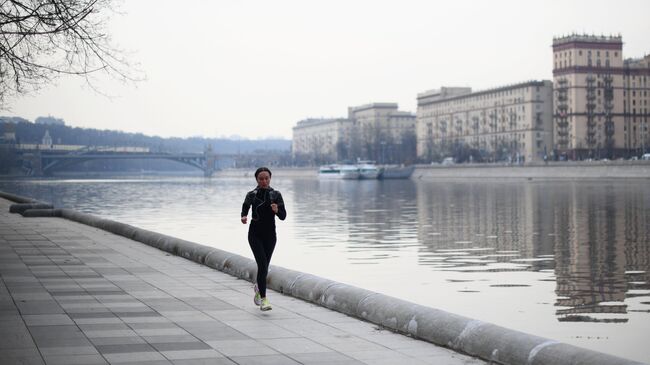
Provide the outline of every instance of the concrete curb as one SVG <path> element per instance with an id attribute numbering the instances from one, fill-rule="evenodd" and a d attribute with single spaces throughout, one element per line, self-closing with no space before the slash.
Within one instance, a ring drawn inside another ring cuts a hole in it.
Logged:
<path id="1" fill-rule="evenodd" d="M 1 191 L 0 192 L 0 197 L 16 203 L 42 203 L 38 201 L 30 198 L 24 197 Z"/>
<path id="2" fill-rule="evenodd" d="M 304 273 L 272 265 L 268 278 L 268 287 L 276 291 L 302 299 L 351 316 L 362 319 L 404 334 L 499 364 L 556 365 L 600 364 L 607 365 L 628 365 L 641 363 L 586 349 L 517 331 L 436 309 L 419 305 L 396 298 Z M 81 223 L 132 239 L 249 281 L 255 277 L 256 265 L 253 260 L 225 251 L 168 236 L 136 227 L 68 209 L 55 209 L 50 212 L 39 210 L 33 212 L 34 216 L 56 216 Z M 25 213 L 32 214 L 28 209 Z"/>
<path id="3" fill-rule="evenodd" d="M 31 210 L 50 210 L 54 208 L 51 204 L 35 203 L 19 203 L 17 204 L 11 204 L 9 211 L 11 213 L 16 213 L 24 215 L 26 211 Z"/>

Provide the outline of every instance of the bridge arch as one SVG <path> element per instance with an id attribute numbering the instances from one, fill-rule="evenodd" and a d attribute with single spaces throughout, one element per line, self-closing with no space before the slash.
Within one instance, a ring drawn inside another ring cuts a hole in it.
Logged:
<path id="1" fill-rule="evenodd" d="M 30 160 L 32 166 L 27 174 L 34 175 L 50 175 L 55 171 L 67 166 L 93 160 L 127 159 L 166 160 L 171 160 L 200 169 L 204 172 L 204 176 L 209 177 L 216 171 L 216 155 L 212 153 L 195 154 L 187 153 L 178 154 L 158 153 L 141 153 L 119 152 L 76 151 L 71 153 L 43 153 L 39 151 Z"/>

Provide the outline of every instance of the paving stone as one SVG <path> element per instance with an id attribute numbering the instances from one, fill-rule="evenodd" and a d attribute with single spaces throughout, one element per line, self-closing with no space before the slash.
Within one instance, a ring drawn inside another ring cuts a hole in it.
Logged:
<path id="1" fill-rule="evenodd" d="M 247 321 L 231 322 L 229 325 L 237 329 L 237 331 L 242 333 L 247 336 L 257 339 L 293 338 L 295 338 L 296 334 L 288 330 L 276 325 L 258 320 L 254 321 Z"/>
<path id="2" fill-rule="evenodd" d="M 227 358 L 222 357 L 222 358 L 197 359 L 188 359 L 174 360 L 171 362 L 175 365 L 236 365 L 236 363 L 231 360 Z"/>
<path id="3" fill-rule="evenodd" d="M 283 365 L 300 364 L 300 363 L 286 356 L 282 355 L 269 355 L 267 356 L 256 356 L 236 357 L 232 357 L 232 360 L 241 365 Z"/>
<path id="4" fill-rule="evenodd" d="M 286 355 L 294 360 L 302 364 L 307 365 L 361 365 L 365 363 L 342 354 L 337 352 L 329 351 L 330 352 L 310 353 L 296 354 L 292 354 Z"/>
<path id="5" fill-rule="evenodd" d="M 163 323 L 167 324 L 169 323 L 173 323 L 170 319 L 160 316 L 146 316 L 142 317 L 138 316 L 133 316 L 135 317 L 120 317 L 120 321 L 121 320 L 125 323 L 130 324 L 153 323 Z"/>
<path id="6" fill-rule="evenodd" d="M 113 364 L 136 363 L 142 363 L 150 361 L 165 360 L 161 353 L 155 352 L 130 352 L 128 353 L 112 353 L 103 355 L 109 363 Z"/>
<path id="7" fill-rule="evenodd" d="M 81 330 L 75 325 L 54 325 L 52 326 L 32 326 L 30 329 L 31 334 L 35 340 L 56 339 L 71 338 L 69 339 L 76 338 L 85 339 L 85 337 Z"/>
<path id="8" fill-rule="evenodd" d="M 229 357 L 262 355 L 268 355 L 277 354 L 277 351 L 253 339 L 248 339 L 246 340 L 230 340 L 208 341 L 207 344 L 221 353 Z"/>
<path id="9" fill-rule="evenodd" d="M 90 340 L 95 346 L 110 345 L 118 345 L 139 344 L 146 344 L 146 342 L 143 338 L 139 337 L 102 337 L 100 338 L 91 338 Z"/>
<path id="10" fill-rule="evenodd" d="M 153 321 L 155 322 L 147 321 L 139 321 L 131 322 L 132 319 L 135 318 L 137 319 L 139 317 L 133 317 L 131 318 L 125 318 L 125 323 L 128 323 L 129 327 L 133 329 L 161 329 L 176 328 L 180 328 L 177 324 L 170 321 L 163 317 L 153 318 L 160 319 L 164 319 L 167 321 Z M 146 318 L 152 318 L 150 317 L 143 317 Z"/>
<path id="11" fill-rule="evenodd" d="M 205 343 L 201 341 L 197 341 L 193 342 L 185 342 L 177 343 L 179 342 L 171 343 L 153 343 L 151 344 L 156 350 L 161 351 L 169 351 L 190 350 L 194 350 L 211 349 L 211 347 Z"/>
<path id="12" fill-rule="evenodd" d="M 82 318 L 74 319 L 74 321 L 77 325 L 94 324 L 115 324 L 124 323 L 120 318 L 116 317 L 93 317 L 89 318 Z"/>
<path id="13" fill-rule="evenodd" d="M 153 344 L 160 343 L 182 343 L 195 342 L 199 340 L 191 335 L 187 334 L 185 335 L 179 335 L 157 336 L 143 336 L 144 340 L 145 340 L 149 343 Z"/>
<path id="14" fill-rule="evenodd" d="M 94 346 L 90 345 L 88 346 L 73 346 L 51 347 L 41 347 L 40 349 L 42 356 L 59 355 L 97 355 L 98 353 L 97 349 Z"/>
<path id="15" fill-rule="evenodd" d="M 97 324 L 82 324 L 77 326 L 84 332 L 90 331 L 94 331 L 115 330 L 129 330 L 130 327 L 123 323 L 101 323 Z"/>
<path id="16" fill-rule="evenodd" d="M 138 337 L 138 334 L 133 331 L 129 329 L 123 330 L 98 330 L 84 331 L 85 335 L 89 338 L 115 337 Z"/>
<path id="17" fill-rule="evenodd" d="M 37 346 L 32 346 L 28 348 L 10 349 L 0 349 L 0 364 L 19 364 L 23 363 L 28 364 L 43 364 L 43 360 L 40 353 L 36 347 Z"/>
<path id="18" fill-rule="evenodd" d="M 330 351 L 329 349 L 308 339 L 300 338 L 287 338 L 283 339 L 275 339 L 261 340 L 259 341 L 281 353 L 286 354 L 317 353 Z"/>
<path id="19" fill-rule="evenodd" d="M 23 315 L 23 318 L 27 326 L 38 326 L 61 325 L 74 325 L 74 323 L 68 315 L 64 314 L 41 314 L 37 315 Z"/>
<path id="20" fill-rule="evenodd" d="M 51 314 L 64 313 L 64 311 L 55 300 L 38 300 L 22 301 L 16 301 L 16 305 L 21 314 L 25 315 L 32 314 Z"/>
<path id="21" fill-rule="evenodd" d="M 143 336 L 169 336 L 186 335 L 189 333 L 181 328 L 159 328 L 157 329 L 138 329 L 134 330 L 138 335 Z"/>
<path id="22" fill-rule="evenodd" d="M 218 352 L 213 349 L 201 349 L 199 350 L 185 350 L 163 351 L 160 352 L 169 360 L 192 359 L 220 358 L 225 356 Z"/>
<path id="23" fill-rule="evenodd" d="M 143 352 L 152 352 L 157 351 L 151 345 L 144 343 L 140 344 L 124 344 L 102 345 L 97 345 L 96 348 L 99 352 L 103 354 L 112 353 L 120 353 Z"/>

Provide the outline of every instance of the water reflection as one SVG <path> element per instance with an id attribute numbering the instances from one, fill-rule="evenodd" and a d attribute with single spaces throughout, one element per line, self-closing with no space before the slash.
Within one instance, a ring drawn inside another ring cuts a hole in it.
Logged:
<path id="1" fill-rule="evenodd" d="M 649 246 L 648 227 L 650 207 L 648 189 L 642 184 L 610 184 L 582 182 L 559 182 L 480 184 L 454 182 L 445 184 L 418 184 L 419 224 L 418 236 L 422 246 L 419 264 L 436 266 L 441 270 L 486 272 L 513 271 L 537 271 L 554 270 L 556 286 L 556 316 L 559 321 L 625 322 L 629 319 L 623 315 L 630 311 L 648 312 L 647 302 L 625 300 L 636 297 L 648 297 Z M 514 287 L 529 285 L 525 283 L 497 283 L 491 287 Z"/>
<path id="2" fill-rule="evenodd" d="M 555 249 L 558 317 L 560 321 L 626 322 L 630 319 L 624 315 L 631 311 L 644 311 L 643 304 L 636 300 L 625 299 L 648 295 L 648 283 L 649 256 L 648 223 L 650 219 L 647 190 L 624 185 L 618 189 L 613 186 L 587 185 L 574 183 L 557 193 L 554 214 L 556 220 Z"/>

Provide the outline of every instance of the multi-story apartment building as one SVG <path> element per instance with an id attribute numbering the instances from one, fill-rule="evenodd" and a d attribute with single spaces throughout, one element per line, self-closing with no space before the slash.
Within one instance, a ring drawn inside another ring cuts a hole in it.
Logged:
<path id="1" fill-rule="evenodd" d="M 624 143 L 628 151 L 628 155 L 640 155 L 650 152 L 650 54 L 644 57 L 637 59 L 625 59 L 624 64 L 623 80 L 624 88 L 623 99 Z"/>
<path id="2" fill-rule="evenodd" d="M 342 149 L 347 147 L 351 141 L 353 121 L 349 119 L 341 118 L 310 118 L 298 122 L 293 129 L 292 152 L 294 159 L 309 161 L 319 164 L 319 163 L 334 162 L 344 157 Z"/>
<path id="3" fill-rule="evenodd" d="M 648 122 L 650 103 L 650 57 L 636 60 L 624 60 L 622 52 L 622 36 L 610 36 L 570 35 L 553 39 L 553 51 L 555 152 L 561 156 L 573 159 L 626 157 L 632 154 L 639 154 L 648 148 Z"/>
<path id="4" fill-rule="evenodd" d="M 348 119 L 352 120 L 356 129 L 352 144 L 359 146 L 359 153 L 362 158 L 376 160 L 382 163 L 391 162 L 405 162 L 405 160 L 413 160 L 415 156 L 415 132 L 416 116 L 410 112 L 398 111 L 398 103 L 372 103 L 348 108 Z"/>
<path id="5" fill-rule="evenodd" d="M 524 162 L 529 161 L 542 160 L 552 147 L 552 82 L 546 81 L 532 81 L 472 93 L 471 88 L 453 88 L 447 87 L 418 94 L 417 125 L 417 155 L 421 160 L 428 161 L 436 156 L 447 155 L 460 148 L 478 151 L 482 159 L 490 161 L 508 159 Z"/>
<path id="6" fill-rule="evenodd" d="M 294 158 L 315 163 L 335 162 L 340 160 L 371 159 L 381 163 L 396 162 L 405 162 L 409 157 L 405 150 L 412 149 L 411 160 L 415 157 L 415 114 L 398 110 L 398 103 L 373 103 L 360 106 L 348 108 L 348 118 L 307 119 L 298 122 L 293 129 L 293 142 L 292 151 Z"/>

